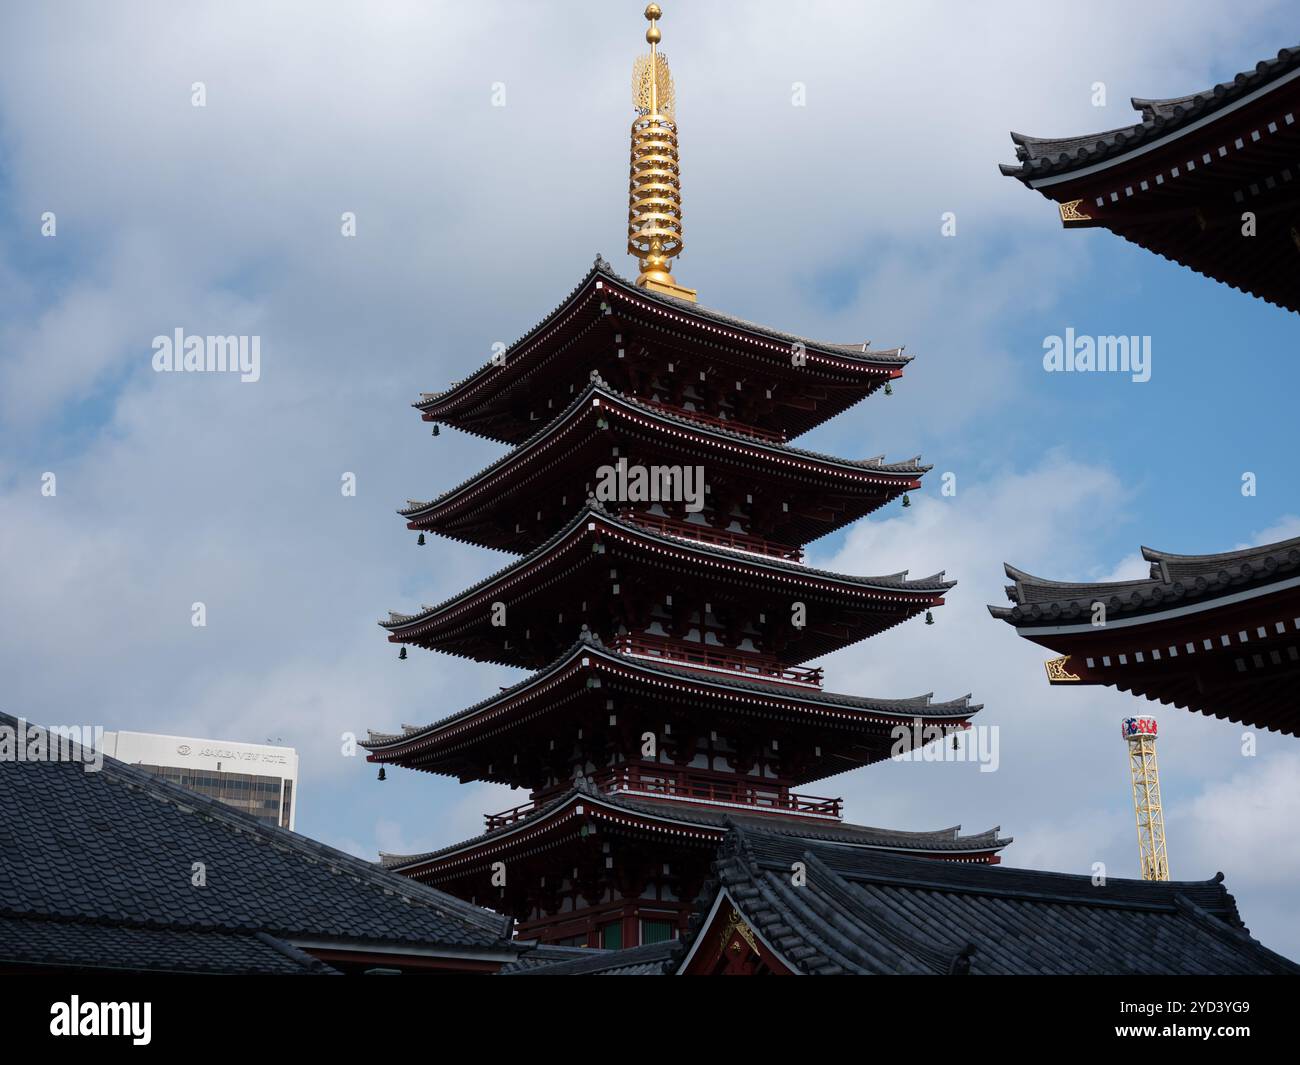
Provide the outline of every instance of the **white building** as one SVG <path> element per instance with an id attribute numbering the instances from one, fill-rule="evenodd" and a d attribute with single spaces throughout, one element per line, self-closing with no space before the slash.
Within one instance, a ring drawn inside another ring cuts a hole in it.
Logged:
<path id="1" fill-rule="evenodd" d="M 149 771 L 158 777 L 219 800 L 268 824 L 294 830 L 296 822 L 298 756 L 294 748 L 124 731 L 103 733 L 103 750 L 106 755 Z"/>

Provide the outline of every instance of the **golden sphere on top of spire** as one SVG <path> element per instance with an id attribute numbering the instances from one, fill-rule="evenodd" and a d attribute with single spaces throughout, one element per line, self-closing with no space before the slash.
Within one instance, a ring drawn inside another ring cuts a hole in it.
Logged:
<path id="1" fill-rule="evenodd" d="M 651 3 L 646 8 L 644 13 L 645 17 L 651 24 L 646 33 L 646 38 L 647 42 L 653 45 L 657 44 L 662 38 L 661 32 L 655 23 L 662 15 L 662 11 L 658 4 Z"/>

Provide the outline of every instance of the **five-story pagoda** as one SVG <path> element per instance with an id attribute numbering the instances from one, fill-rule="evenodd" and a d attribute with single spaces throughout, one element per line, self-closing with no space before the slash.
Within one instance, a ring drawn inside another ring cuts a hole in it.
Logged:
<path id="1" fill-rule="evenodd" d="M 801 792 L 821 779 L 890 757 L 899 727 L 939 736 L 964 728 L 980 706 L 960 700 L 881 699 L 828 693 L 812 660 L 933 610 L 953 583 L 942 576 L 848 576 L 805 566 L 803 546 L 917 489 L 926 467 L 917 461 L 847 460 L 794 447 L 789 441 L 900 378 L 909 357 L 895 350 L 817 343 L 702 308 L 668 271 L 683 238 L 672 83 L 652 3 L 647 9 L 649 52 L 635 64 L 628 250 L 643 266 L 634 284 L 599 259 L 564 304 L 499 357 L 443 393 L 425 394 L 415 406 L 428 421 L 515 445 L 501 460 L 441 496 L 400 510 L 410 528 L 516 554 L 505 568 L 444 603 L 382 622 L 397 643 L 534 670 L 522 681 L 436 723 L 368 737 L 369 761 L 524 788 L 527 802 L 488 817 L 484 835 L 428 854 L 382 857 L 387 866 L 478 904 L 514 914 L 522 937 L 583 946 L 630 946 L 678 935 L 730 823 L 751 824 L 797 837 L 958 861 L 994 862 L 1007 840 L 985 833 L 889 831 L 845 823 L 840 800 Z"/>

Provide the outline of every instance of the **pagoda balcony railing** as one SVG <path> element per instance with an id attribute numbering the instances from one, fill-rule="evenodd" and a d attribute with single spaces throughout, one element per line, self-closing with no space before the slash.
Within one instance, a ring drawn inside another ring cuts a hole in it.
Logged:
<path id="1" fill-rule="evenodd" d="M 601 791 L 699 802 L 704 804 L 743 807 L 749 810 L 839 820 L 842 814 L 843 799 L 817 797 L 791 792 L 781 786 L 723 774 L 709 774 L 667 766 L 630 763 L 595 774 L 591 779 Z"/>
<path id="2" fill-rule="evenodd" d="M 764 440 L 777 443 L 786 443 L 786 432 L 768 430 L 732 419 L 721 418 L 698 411 L 656 400 L 642 398 L 639 402 L 657 409 L 708 425 L 716 426 Z"/>
<path id="3" fill-rule="evenodd" d="M 791 792 L 781 786 L 723 774 L 711 774 L 668 766 L 648 766 L 632 762 L 593 774 L 590 780 L 600 791 L 678 800 L 708 805 L 742 808 L 748 812 L 771 813 L 829 820 L 841 820 L 843 798 L 825 798 Z M 486 831 L 493 831 L 524 820 L 553 798 L 553 793 L 499 813 L 485 814 Z"/>
<path id="4" fill-rule="evenodd" d="M 540 804 L 534 800 L 495 814 L 485 814 L 486 830 L 491 831 L 507 826 L 528 817 Z"/>
<path id="5" fill-rule="evenodd" d="M 703 644 L 640 633 L 616 635 L 609 643 L 613 650 L 636 657 L 660 660 L 666 664 L 703 671 L 740 675 L 747 679 L 817 690 L 822 689 L 823 669 L 786 665 L 765 656 L 740 652 L 733 652 Z"/>
<path id="6" fill-rule="evenodd" d="M 779 543 L 755 536 L 659 515 L 625 509 L 620 516 L 644 527 L 678 537 L 723 546 L 785 561 L 802 562 L 804 555 L 802 549 Z"/>

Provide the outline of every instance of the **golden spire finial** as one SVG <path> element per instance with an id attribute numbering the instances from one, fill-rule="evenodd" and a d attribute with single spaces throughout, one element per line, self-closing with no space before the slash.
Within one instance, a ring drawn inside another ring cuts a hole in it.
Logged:
<path id="1" fill-rule="evenodd" d="M 651 2 L 644 11 L 650 25 L 645 34 L 651 52 L 636 58 L 633 73 L 633 100 L 637 115 L 632 125 L 629 206 L 628 252 L 642 263 L 637 285 L 693 301 L 697 298 L 695 291 L 678 285 L 669 271 L 670 260 L 683 251 L 680 181 L 676 125 L 673 117 L 675 104 L 672 78 L 666 56 L 656 50 L 662 35 L 657 23 L 663 13 L 658 5 Z"/>
<path id="2" fill-rule="evenodd" d="M 644 16 L 651 24 L 646 33 L 646 41 L 651 44 L 652 52 L 662 36 L 656 24 L 658 19 L 662 17 L 662 11 L 658 4 L 651 3 L 646 8 Z"/>

